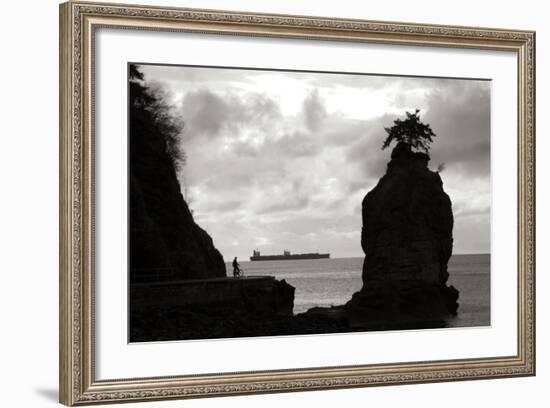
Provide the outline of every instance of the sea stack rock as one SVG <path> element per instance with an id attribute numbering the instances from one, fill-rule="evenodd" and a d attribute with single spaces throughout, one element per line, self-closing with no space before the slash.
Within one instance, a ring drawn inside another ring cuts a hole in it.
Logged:
<path id="1" fill-rule="evenodd" d="M 444 317 L 458 313 L 458 291 L 452 286 L 447 286 L 448 274 L 447 265 L 452 253 L 453 241 L 453 217 L 451 201 L 443 189 L 443 184 L 438 172 L 431 171 L 428 167 L 429 155 L 418 152 L 413 152 L 407 144 L 400 143 L 394 148 L 386 173 L 365 197 L 362 203 L 362 231 L 361 242 L 365 257 L 362 274 L 363 286 L 346 305 L 346 312 L 351 326 L 379 330 L 431 327 L 440 327 L 444 325 Z"/>

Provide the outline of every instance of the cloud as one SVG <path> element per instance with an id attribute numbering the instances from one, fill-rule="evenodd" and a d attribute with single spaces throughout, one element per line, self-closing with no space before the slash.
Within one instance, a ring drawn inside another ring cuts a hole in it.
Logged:
<path id="1" fill-rule="evenodd" d="M 278 118 L 280 114 L 277 104 L 267 96 L 260 93 L 253 93 L 242 95 L 237 95 L 228 93 L 224 94 L 218 93 L 208 89 L 200 89 L 186 94 L 181 103 L 181 114 L 186 126 L 186 138 L 193 138 L 201 136 L 212 137 L 223 135 L 227 137 L 236 137 L 243 128 L 252 124 L 258 126 L 267 125 L 269 121 Z"/>
<path id="2" fill-rule="evenodd" d="M 445 189 L 452 199 L 455 216 L 455 247 L 458 251 L 481 252 L 490 247 L 490 82 L 445 79 L 264 71 L 206 68 L 148 67 L 144 70 L 147 82 L 156 81 L 159 88 L 164 87 L 185 124 L 182 143 L 189 159 L 183 175 L 192 198 L 191 206 L 198 222 L 208 231 L 223 254 L 245 256 L 255 247 L 265 252 L 280 252 L 285 248 L 295 251 L 329 251 L 335 256 L 360 256 L 361 202 L 365 194 L 373 188 L 384 173 L 392 150 L 380 150 L 388 127 L 407 110 L 421 109 L 421 120 L 431 125 L 437 135 L 433 143 L 431 168 L 444 161 L 447 167 L 441 174 Z"/>
<path id="3" fill-rule="evenodd" d="M 365 130 L 363 135 L 348 146 L 346 150 L 346 156 L 350 162 L 358 164 L 361 170 L 361 174 L 368 179 L 380 178 L 384 173 L 390 157 L 391 148 L 386 151 L 382 151 L 381 147 L 386 135 L 384 127 L 390 126 L 396 116 L 389 114 L 384 115 L 368 121 L 363 125 Z"/>
<path id="4" fill-rule="evenodd" d="M 269 140 L 264 143 L 264 149 L 270 150 L 270 154 L 284 155 L 288 157 L 299 157 L 312 156 L 317 154 L 322 150 L 323 146 L 320 139 L 314 135 L 298 130 L 293 132 L 285 134 L 281 137 L 273 140 Z"/>
<path id="5" fill-rule="evenodd" d="M 258 214 L 264 214 L 286 213 L 290 211 L 295 214 L 308 208 L 312 198 L 310 187 L 312 186 L 303 178 L 296 175 L 294 178 L 286 177 L 272 182 L 266 185 L 262 186 L 263 194 L 255 194 L 253 203 L 255 210 Z"/>
<path id="6" fill-rule="evenodd" d="M 188 88 L 201 87 L 215 88 L 218 86 L 223 86 L 229 83 L 238 83 L 242 85 L 248 83 L 252 83 L 252 78 L 246 75 L 242 75 L 242 70 L 232 69 L 221 69 L 214 67 L 197 67 L 173 65 L 158 65 L 142 64 L 138 67 L 144 74 L 146 79 L 155 78 L 161 80 L 167 87 L 172 88 L 184 87 Z"/>
<path id="7" fill-rule="evenodd" d="M 225 213 L 234 211 L 239 209 L 243 207 L 246 201 L 244 198 L 230 199 L 225 198 L 224 200 L 216 201 L 210 201 L 205 204 L 202 208 L 203 211 L 208 212 L 212 212 L 216 213 L 223 212 Z"/>
<path id="8" fill-rule="evenodd" d="M 263 204 L 257 210 L 259 214 L 264 214 L 285 212 L 292 211 L 301 210 L 307 207 L 310 201 L 308 197 L 304 196 L 298 197 L 290 195 L 291 196 L 283 195 L 285 196 L 280 196 L 274 201 L 269 200 L 265 200 Z"/>
<path id="9" fill-rule="evenodd" d="M 236 112 L 233 109 L 231 102 L 226 100 L 212 92 L 205 90 L 187 93 L 183 103 L 182 115 L 185 121 L 187 128 L 187 135 L 191 137 L 198 135 L 217 136 L 225 126 L 235 126 L 236 124 L 233 120 Z"/>
<path id="10" fill-rule="evenodd" d="M 405 87 L 409 90 L 421 88 L 426 88 L 425 79 L 433 80 L 432 78 L 380 75 L 365 73 L 335 73 L 330 75 L 330 81 L 327 77 L 327 74 L 321 73 L 314 73 L 309 75 L 305 76 L 304 81 L 311 86 L 320 87 L 324 89 L 337 88 L 348 88 L 356 90 L 360 89 L 368 91 L 376 91 L 394 89 L 400 89 Z"/>
<path id="11" fill-rule="evenodd" d="M 308 96 L 304 101 L 303 108 L 303 114 L 306 126 L 311 132 L 315 132 L 319 130 L 322 125 L 324 119 L 326 118 L 327 114 L 323 101 L 319 93 L 318 89 L 314 89 Z"/>
<path id="12" fill-rule="evenodd" d="M 388 114 L 372 119 L 365 124 L 366 131 L 364 136 L 350 145 L 347 152 L 349 160 L 363 162 L 363 169 L 366 175 L 380 176 L 385 170 L 385 165 L 389 158 L 389 153 L 373 154 L 380 145 L 386 136 L 384 127 L 390 127 L 396 117 L 404 117 L 404 112 L 419 108 L 422 121 L 430 124 L 436 135 L 431 152 L 431 165 L 435 167 L 440 163 L 445 163 L 447 171 L 456 171 L 467 177 L 490 177 L 490 83 L 486 81 L 445 80 L 423 79 L 412 79 L 413 83 L 422 84 L 420 102 L 416 98 L 413 85 L 395 96 L 394 100 L 408 100 L 413 93 L 414 104 L 399 104 L 402 109 L 400 115 Z"/>
<path id="13" fill-rule="evenodd" d="M 447 81 L 446 86 L 436 89 L 429 93 L 426 105 L 429 107 L 422 119 L 431 125 L 437 136 L 434 141 L 431 153 L 432 162 L 445 162 L 448 170 L 454 169 L 465 176 L 474 177 L 490 177 L 491 118 L 490 93 L 490 81 L 472 81 L 458 80 L 456 81 Z"/>

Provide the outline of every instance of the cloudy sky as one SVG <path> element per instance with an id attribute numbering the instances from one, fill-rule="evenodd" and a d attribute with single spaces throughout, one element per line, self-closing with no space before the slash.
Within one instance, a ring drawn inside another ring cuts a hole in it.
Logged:
<path id="1" fill-rule="evenodd" d="M 453 201 L 455 253 L 489 253 L 490 246 L 490 81 L 271 71 L 217 68 L 141 65 L 147 84 L 163 90 L 174 111 L 185 123 L 182 141 L 188 160 L 178 177 L 197 222 L 208 231 L 227 261 L 236 255 L 244 261 L 256 247 L 264 254 L 279 253 L 286 249 L 296 252 L 330 252 L 332 257 L 360 256 L 361 200 L 384 173 L 392 149 L 380 150 L 385 134 L 384 127 L 392 126 L 393 120 L 416 108 L 421 109 L 421 121 L 430 124 L 437 136 L 432 146 L 430 167 L 435 170 L 440 163 L 445 163 L 445 169 L 441 174 L 445 189 Z"/>

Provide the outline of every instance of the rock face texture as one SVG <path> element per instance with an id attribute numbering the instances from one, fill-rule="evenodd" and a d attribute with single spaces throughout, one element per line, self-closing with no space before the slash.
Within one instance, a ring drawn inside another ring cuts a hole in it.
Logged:
<path id="1" fill-rule="evenodd" d="M 365 257 L 362 274 L 363 286 L 346 305 L 346 312 L 351 326 L 387 329 L 430 327 L 439 327 L 446 316 L 456 314 L 458 306 L 458 291 L 453 287 L 447 286 L 448 277 L 447 264 L 452 253 L 453 241 L 452 235 L 453 217 L 450 198 L 444 191 L 442 181 L 438 173 L 430 171 L 427 166 L 430 157 L 424 153 L 412 152 L 407 145 L 400 143 L 394 148 L 386 173 L 365 197 L 362 204 L 362 218 L 363 222 L 361 242 Z"/>
<path id="2" fill-rule="evenodd" d="M 210 236 L 195 221 L 181 193 L 176 173 L 174 160 L 169 153 L 161 124 L 151 118 L 151 114 L 143 104 L 132 102 L 130 111 L 129 165 L 129 212 L 130 276 L 132 282 L 143 281 L 170 280 L 221 277 L 227 276 L 223 257 L 215 247 Z M 131 82 L 131 101 L 142 99 L 144 94 L 139 84 Z"/>

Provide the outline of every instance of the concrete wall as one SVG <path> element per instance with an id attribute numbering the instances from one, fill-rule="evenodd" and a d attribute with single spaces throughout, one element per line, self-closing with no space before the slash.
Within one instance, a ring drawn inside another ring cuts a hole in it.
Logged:
<path id="1" fill-rule="evenodd" d="M 222 278 L 152 283 L 138 283 L 130 285 L 130 303 L 132 312 L 154 308 L 164 308 L 225 307 L 251 309 L 273 312 L 280 315 L 292 315 L 293 303 L 293 292 L 294 288 L 281 282 L 270 276 L 255 276 L 240 278 Z M 292 297 L 288 292 L 288 288 L 292 288 Z"/>

